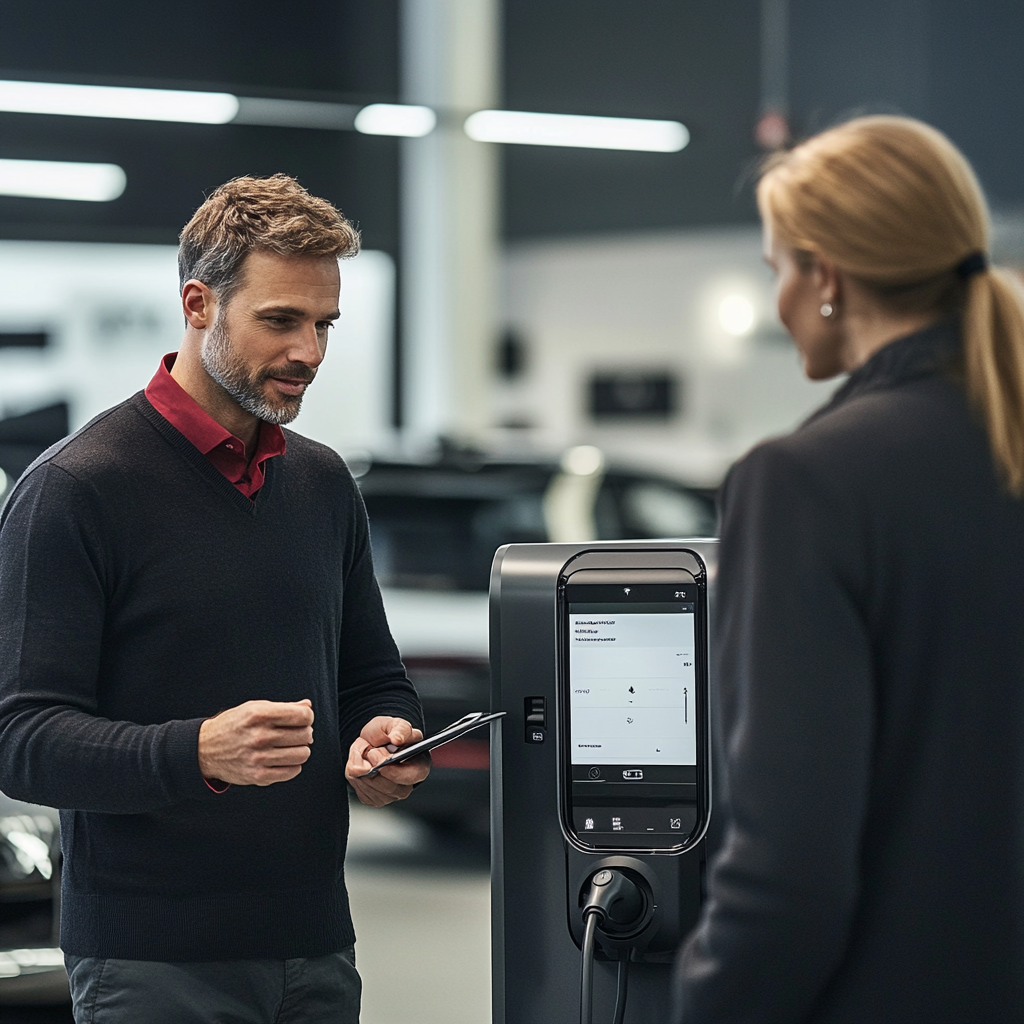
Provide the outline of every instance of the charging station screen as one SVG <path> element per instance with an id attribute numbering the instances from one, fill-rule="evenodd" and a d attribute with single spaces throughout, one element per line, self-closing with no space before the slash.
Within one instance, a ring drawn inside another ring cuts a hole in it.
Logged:
<path id="1" fill-rule="evenodd" d="M 567 586 L 569 762 L 571 766 L 572 816 L 575 834 L 586 843 L 591 835 L 596 845 L 644 845 L 663 846 L 684 840 L 696 825 L 697 708 L 696 586 L 681 584 L 628 584 Z"/>

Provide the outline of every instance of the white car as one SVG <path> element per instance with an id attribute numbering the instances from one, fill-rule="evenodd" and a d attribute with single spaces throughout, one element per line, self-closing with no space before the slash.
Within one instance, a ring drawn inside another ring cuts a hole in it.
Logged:
<path id="1" fill-rule="evenodd" d="M 3 1007 L 14 1005 L 57 1005 L 71 1002 L 59 940 L 60 865 L 59 816 L 54 809 L 14 800 L 0 793 L 0 1019 L 5 1019 Z"/>

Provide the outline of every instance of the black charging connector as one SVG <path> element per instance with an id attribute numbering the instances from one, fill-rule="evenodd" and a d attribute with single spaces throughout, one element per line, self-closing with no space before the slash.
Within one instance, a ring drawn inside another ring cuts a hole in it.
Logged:
<path id="1" fill-rule="evenodd" d="M 590 889 L 583 910 L 584 916 L 593 910 L 601 914 L 600 926 L 608 935 L 629 934 L 642 921 L 646 910 L 647 901 L 641 889 L 621 871 L 603 868 L 592 876 Z"/>
<path id="2" fill-rule="evenodd" d="M 602 867 L 589 878 L 590 885 L 582 910 L 585 927 L 582 948 L 580 1024 L 592 1024 L 593 969 L 595 936 L 598 928 L 606 935 L 623 940 L 635 934 L 647 917 L 650 897 L 622 871 Z M 624 1018 L 628 978 L 628 950 L 622 950 L 618 964 L 616 1004 L 613 1024 L 621 1024 Z"/>

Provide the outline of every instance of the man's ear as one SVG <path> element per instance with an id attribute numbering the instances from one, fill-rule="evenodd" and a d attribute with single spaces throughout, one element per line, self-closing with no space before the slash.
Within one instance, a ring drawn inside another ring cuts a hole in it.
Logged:
<path id="1" fill-rule="evenodd" d="M 216 299 L 213 292 L 208 286 L 197 280 L 191 278 L 182 288 L 182 310 L 188 325 L 197 330 L 203 330 L 211 326 L 214 322 L 216 314 Z"/>

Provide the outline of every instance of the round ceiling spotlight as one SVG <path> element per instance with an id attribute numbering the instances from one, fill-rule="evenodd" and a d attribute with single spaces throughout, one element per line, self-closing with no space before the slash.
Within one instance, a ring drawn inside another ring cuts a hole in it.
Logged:
<path id="1" fill-rule="evenodd" d="M 754 329 L 757 317 L 754 305 L 748 297 L 738 293 L 731 293 L 722 298 L 718 307 L 718 322 L 722 329 L 728 334 L 734 337 L 744 337 L 749 335 Z"/>

